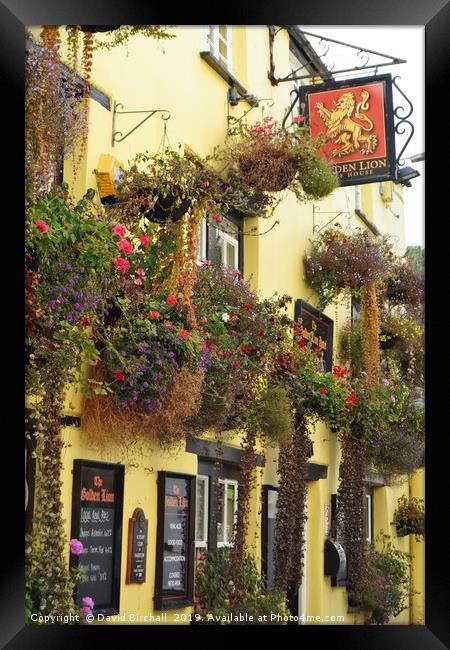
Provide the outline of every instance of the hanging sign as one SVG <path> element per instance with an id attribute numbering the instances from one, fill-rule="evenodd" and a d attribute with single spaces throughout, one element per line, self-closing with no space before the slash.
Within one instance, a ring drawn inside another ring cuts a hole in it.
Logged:
<path id="1" fill-rule="evenodd" d="M 333 166 L 341 186 L 361 184 L 396 179 L 394 120 L 392 97 L 392 79 L 390 74 L 349 80 L 329 82 L 312 86 L 299 87 L 300 105 L 308 122 L 311 136 L 324 135 L 328 141 L 321 151 Z"/>
<path id="2" fill-rule="evenodd" d="M 301 328 L 301 336 L 310 344 L 317 353 L 321 361 L 323 371 L 327 372 L 332 370 L 333 360 L 333 320 L 321 312 L 301 299 L 295 301 L 295 322 L 299 324 Z"/>
<path id="3" fill-rule="evenodd" d="M 76 603 L 82 607 L 82 598 L 89 595 L 95 603 L 94 613 L 114 614 L 119 612 L 123 497 L 124 469 L 123 465 L 81 460 L 74 460 L 72 518 L 71 537 L 79 540 L 84 546 L 80 555 L 71 555 L 71 566 L 75 566 L 84 573 L 84 580 L 77 584 Z"/>
<path id="4" fill-rule="evenodd" d="M 155 589 L 155 609 L 162 610 L 189 606 L 193 604 L 194 560 L 195 532 L 195 476 L 168 472 L 158 472 L 158 513 Z"/>
<path id="5" fill-rule="evenodd" d="M 136 508 L 131 519 L 129 519 L 128 551 L 127 564 L 126 583 L 144 583 L 146 579 L 146 565 L 147 551 L 148 529 L 148 522 L 142 509 Z"/>

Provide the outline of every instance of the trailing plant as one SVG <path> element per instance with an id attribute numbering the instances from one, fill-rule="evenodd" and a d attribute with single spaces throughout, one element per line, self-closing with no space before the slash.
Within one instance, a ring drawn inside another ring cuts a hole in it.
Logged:
<path id="1" fill-rule="evenodd" d="M 197 623 L 206 625 L 243 624 L 281 624 L 276 620 L 271 620 L 271 615 L 284 617 L 287 613 L 285 602 L 285 594 L 279 591 L 266 589 L 257 568 L 253 557 L 247 554 L 238 562 L 230 549 L 222 548 L 208 550 L 203 561 L 199 564 L 196 577 L 195 600 L 195 614 L 200 618 Z M 240 614 L 244 620 L 239 621 Z"/>
<path id="2" fill-rule="evenodd" d="M 295 193 L 298 200 L 306 200 L 310 198 L 322 198 L 334 190 L 337 184 L 331 166 L 317 156 L 323 141 L 319 138 L 312 138 L 305 127 L 300 126 L 293 131 L 287 131 L 269 117 L 265 117 L 263 121 L 250 125 L 242 123 L 229 130 L 226 146 L 219 154 L 219 158 L 225 162 L 231 176 L 239 175 L 243 184 L 253 191 L 266 192 L 278 192 L 289 188 Z"/>
<path id="3" fill-rule="evenodd" d="M 425 516 L 424 503 L 423 499 L 419 499 L 414 497 L 408 498 L 404 495 L 398 499 L 397 509 L 394 513 L 394 523 L 399 537 L 406 536 L 412 534 L 416 535 L 416 540 L 425 535 Z"/>
<path id="4" fill-rule="evenodd" d="M 165 39 L 171 39 L 177 37 L 166 30 L 171 26 L 152 25 L 120 25 L 118 26 L 111 26 L 109 30 L 98 30 L 105 33 L 105 37 L 96 35 L 94 47 L 95 50 L 104 50 L 108 51 L 116 47 L 127 44 L 131 37 L 137 35 L 142 35 L 149 38 L 153 38 L 158 40 Z M 75 26 L 67 26 L 68 37 L 69 39 L 75 30 Z M 90 33 L 83 27 L 93 27 L 92 33 L 95 33 L 95 26 L 77 26 L 86 33 Z"/>
<path id="5" fill-rule="evenodd" d="M 73 157 L 78 147 L 83 148 L 83 142 L 86 137 L 88 114 L 88 105 L 80 102 L 76 77 L 77 55 L 71 60 L 72 65 L 68 68 L 63 65 L 60 58 L 60 40 L 57 26 L 44 26 L 39 41 L 34 40 L 30 34 L 27 35 L 27 49 L 25 79 L 25 161 L 27 202 L 32 202 L 51 188 L 63 163 L 63 159 Z"/>
<path id="6" fill-rule="evenodd" d="M 381 535 L 377 541 L 381 548 L 373 545 L 363 554 L 362 577 L 359 586 L 352 594 L 353 600 L 371 612 L 367 620 L 369 624 L 387 624 L 391 617 L 399 614 L 409 606 L 409 600 L 412 595 L 410 587 L 410 559 L 407 553 L 397 550 L 389 540 L 389 536 Z"/>
<path id="7" fill-rule="evenodd" d="M 307 461 L 310 449 L 310 440 L 308 430 L 307 420 L 304 416 L 300 415 L 295 418 L 295 423 L 290 439 L 280 446 L 277 471 L 279 476 L 279 485 L 275 534 L 274 566 L 275 574 L 274 578 L 276 587 L 284 593 L 289 585 L 296 591 L 302 580 L 304 547 L 305 540 L 304 531 L 306 516 L 305 508 L 307 489 Z"/>
<path id="8" fill-rule="evenodd" d="M 424 301 L 424 275 L 422 271 L 408 261 L 400 259 L 393 265 L 389 274 L 385 280 L 385 296 L 391 305 L 403 305 L 413 307 L 420 307 Z"/>
<path id="9" fill-rule="evenodd" d="M 318 307 L 321 311 L 329 304 L 337 299 L 343 290 L 350 289 L 352 293 L 359 294 L 362 287 L 370 285 L 375 282 L 380 282 L 389 272 L 395 258 L 390 244 L 387 237 L 375 238 L 366 231 L 347 234 L 342 231 L 340 224 L 335 224 L 334 228 L 323 230 L 312 242 L 312 251 L 304 257 L 305 277 L 318 296 Z"/>

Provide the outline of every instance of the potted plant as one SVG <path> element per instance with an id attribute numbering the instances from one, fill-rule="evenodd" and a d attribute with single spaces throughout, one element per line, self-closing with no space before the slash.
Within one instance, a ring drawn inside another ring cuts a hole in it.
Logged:
<path id="1" fill-rule="evenodd" d="M 418 307 L 422 305 L 424 298 L 424 277 L 418 268 L 406 261 L 398 260 L 393 266 L 385 281 L 385 295 L 390 304 L 397 305 L 404 305 L 412 307 Z"/>
<path id="2" fill-rule="evenodd" d="M 299 200 L 314 198 L 323 198 L 335 189 L 337 182 L 331 166 L 319 157 L 319 150 L 323 143 L 321 139 L 310 137 L 304 126 L 297 126 L 294 131 L 285 130 L 269 116 L 251 126 L 244 124 L 229 130 L 228 142 L 222 154 L 229 167 L 230 173 L 239 175 L 245 185 L 255 191 L 264 192 L 279 192 L 289 188 L 294 192 Z"/>
<path id="3" fill-rule="evenodd" d="M 147 152 L 136 155 L 133 166 L 122 175 L 121 183 L 118 187 L 118 202 L 110 209 L 119 213 L 119 218 L 124 224 L 138 223 L 143 216 L 146 221 L 157 223 L 177 222 L 190 210 L 200 205 L 212 211 L 216 208 L 221 196 L 218 178 L 208 169 L 201 158 L 190 154 L 183 154 L 167 148 L 162 155 L 149 156 Z"/>
<path id="4" fill-rule="evenodd" d="M 425 518 L 424 503 L 423 499 L 413 498 L 408 498 L 404 495 L 398 499 L 398 505 L 394 515 L 394 523 L 399 537 L 415 534 L 417 538 L 425 535 Z"/>

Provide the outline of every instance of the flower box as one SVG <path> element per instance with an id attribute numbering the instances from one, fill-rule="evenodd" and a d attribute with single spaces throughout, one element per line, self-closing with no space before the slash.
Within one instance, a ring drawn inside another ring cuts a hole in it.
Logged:
<path id="1" fill-rule="evenodd" d="M 151 209 L 148 209 L 148 201 L 144 199 L 139 209 L 140 212 L 145 215 L 146 218 L 153 222 L 160 223 L 164 223 L 168 221 L 176 222 L 181 219 L 191 206 L 191 200 L 187 199 L 182 199 L 180 203 L 176 205 L 178 196 L 171 194 L 166 196 L 160 195 Z M 150 192 L 140 191 L 141 196 L 150 196 Z"/>

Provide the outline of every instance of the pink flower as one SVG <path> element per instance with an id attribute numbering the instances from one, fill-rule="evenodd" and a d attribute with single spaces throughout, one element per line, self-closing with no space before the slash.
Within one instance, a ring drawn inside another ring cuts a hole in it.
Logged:
<path id="1" fill-rule="evenodd" d="M 121 237 L 124 237 L 126 233 L 126 228 L 122 225 L 117 225 L 112 228 L 112 232 L 117 235 Z"/>
<path id="2" fill-rule="evenodd" d="M 390 402 L 394 403 L 396 400 L 395 396 L 391 395 L 389 399 Z"/>
<path id="3" fill-rule="evenodd" d="M 217 223 L 219 224 L 220 223 L 223 221 L 223 217 L 219 215 L 216 213 L 212 213 L 211 215 L 211 219 Z"/>
<path id="4" fill-rule="evenodd" d="M 150 237 L 145 235 L 140 235 L 139 238 L 140 243 L 145 247 L 147 246 L 150 240 Z"/>
<path id="5" fill-rule="evenodd" d="M 94 607 L 94 602 L 92 598 L 88 596 L 82 598 L 82 602 L 83 606 L 84 606 L 91 609 Z"/>
<path id="6" fill-rule="evenodd" d="M 206 180 L 202 183 L 203 187 L 208 187 L 210 183 L 208 183 L 210 182 Z"/>
<path id="7" fill-rule="evenodd" d="M 293 118 L 293 122 L 299 124 L 303 123 L 305 121 L 305 117 L 303 116 L 298 115 Z"/>
<path id="8" fill-rule="evenodd" d="M 118 245 L 121 250 L 126 254 L 129 254 L 133 252 L 133 246 L 128 240 L 124 239 L 123 239 L 119 241 Z"/>
<path id="9" fill-rule="evenodd" d="M 83 545 L 78 539 L 74 538 L 72 539 L 71 539 L 69 543 L 70 547 L 70 550 L 73 555 L 79 555 L 82 553 L 83 549 Z"/>
<path id="10" fill-rule="evenodd" d="M 41 219 L 37 222 L 37 226 L 41 233 L 44 233 L 48 231 L 48 227 L 45 221 Z"/>
<path id="11" fill-rule="evenodd" d="M 85 617 L 91 614 L 92 614 L 92 609 L 89 607 L 85 607 L 87 606 L 80 608 L 80 614 Z M 93 622 L 91 621 L 86 621 L 87 624 L 91 624 Z"/>
<path id="12" fill-rule="evenodd" d="M 116 267 L 123 273 L 125 273 L 127 271 L 129 264 L 130 263 L 126 260 L 122 258 L 117 258 L 115 261 Z"/>
<path id="13" fill-rule="evenodd" d="M 385 378 L 383 378 L 382 382 L 384 386 L 389 386 L 390 384 L 390 382 Z"/>
<path id="14" fill-rule="evenodd" d="M 142 280 L 139 278 L 135 278 L 133 281 L 134 284 L 140 286 L 138 285 L 142 285 Z"/>

